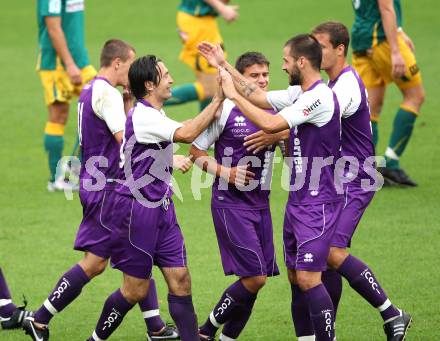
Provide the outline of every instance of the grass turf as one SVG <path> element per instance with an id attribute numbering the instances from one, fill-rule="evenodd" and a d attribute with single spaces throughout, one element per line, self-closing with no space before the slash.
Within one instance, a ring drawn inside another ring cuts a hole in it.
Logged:
<path id="1" fill-rule="evenodd" d="M 42 144 L 42 132 L 47 115 L 38 76 L 35 72 L 37 33 L 34 1 L 24 6 L 19 2 L 9 2 L 2 7 L 0 60 L 3 70 L 2 101 L 0 119 L 2 130 L 1 154 L 3 171 L 0 189 L 0 262 L 17 303 L 25 292 L 32 308 L 38 308 L 60 276 L 82 256 L 71 249 L 81 215 L 79 200 L 67 201 L 62 194 L 48 194 L 45 189 L 48 171 Z M 435 108 L 439 108 L 438 81 L 439 66 L 434 52 L 440 50 L 440 41 L 435 33 L 436 21 L 440 6 L 435 0 L 403 2 L 405 31 L 415 40 L 417 58 L 424 77 L 427 99 L 402 162 L 403 166 L 420 183 L 416 189 L 387 189 L 379 192 L 364 217 L 354 238 L 352 252 L 370 264 L 392 301 L 413 314 L 414 323 L 407 340 L 439 340 L 439 295 L 438 251 L 440 244 L 438 198 L 440 172 L 438 125 L 440 121 Z M 230 25 L 220 21 L 221 28 L 231 60 L 244 51 L 257 50 L 265 53 L 271 61 L 271 89 L 286 87 L 286 75 L 280 70 L 282 45 L 290 36 L 309 30 L 321 21 L 336 18 L 351 27 L 353 16 L 350 2 L 341 0 L 317 1 L 260 1 L 242 0 L 240 4 L 240 21 Z M 175 23 L 176 0 L 133 0 L 128 2 L 96 0 L 86 2 L 86 37 L 92 63 L 97 67 L 100 47 L 107 38 L 117 37 L 129 41 L 136 47 L 139 55 L 150 53 L 157 54 L 165 61 L 177 83 L 192 81 L 192 72 L 178 60 L 179 44 Z M 190 270 L 192 275 L 194 302 L 201 323 L 225 287 L 235 279 L 223 276 L 210 213 L 210 190 L 203 190 L 200 201 L 194 200 L 190 190 L 190 175 L 176 175 L 183 194 L 183 203 L 176 199 L 177 214 L 186 238 Z M 294 335 L 290 318 L 290 290 L 283 265 L 281 231 L 286 193 L 280 190 L 280 165 L 275 170 L 272 198 L 272 212 L 281 276 L 271 280 L 260 294 L 250 321 L 240 340 L 292 340 Z M 109 270 L 84 289 L 82 295 L 51 323 L 52 340 L 85 340 L 92 332 L 106 297 L 120 285 L 120 272 Z M 338 340 L 384 340 L 379 314 L 345 285 L 337 323 Z M 385 149 L 394 115 L 401 99 L 395 87 L 391 86 L 387 93 L 380 128 L 379 153 Z M 111 339 L 116 340 L 144 340 L 145 328 L 138 308 L 134 308 Z M 177 119 L 185 119 L 197 113 L 197 103 L 167 109 L 168 114 Z M 65 154 L 69 153 L 74 142 L 76 119 L 74 103 L 67 129 Z M 165 320 L 170 320 L 167 310 L 165 286 L 160 274 L 156 272 L 162 315 Z M 11 341 L 28 339 L 19 331 L 0 331 L 0 340 Z"/>

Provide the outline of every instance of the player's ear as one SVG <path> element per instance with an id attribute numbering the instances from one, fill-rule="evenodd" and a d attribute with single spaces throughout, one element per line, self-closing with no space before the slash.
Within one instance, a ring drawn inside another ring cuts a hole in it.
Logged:
<path id="1" fill-rule="evenodd" d="M 113 65 L 116 70 L 119 69 L 120 65 L 122 62 L 121 58 L 117 57 L 112 61 L 112 63 Z"/>
<path id="2" fill-rule="evenodd" d="M 155 86 L 153 82 L 151 81 L 146 81 L 144 84 L 145 87 L 148 93 L 152 92 L 154 90 Z"/>

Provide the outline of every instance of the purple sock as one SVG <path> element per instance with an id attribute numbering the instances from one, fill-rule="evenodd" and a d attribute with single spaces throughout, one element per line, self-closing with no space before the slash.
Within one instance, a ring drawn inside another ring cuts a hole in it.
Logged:
<path id="1" fill-rule="evenodd" d="M 310 289 L 304 292 L 309 303 L 310 315 L 315 333 L 316 341 L 333 341 L 335 336 L 334 325 L 334 308 L 330 297 L 324 285 L 322 283 L 317 286 Z"/>
<path id="2" fill-rule="evenodd" d="M 296 335 L 297 337 L 314 335 L 314 330 L 312 321 L 310 317 L 309 305 L 306 296 L 300 289 L 298 285 L 291 284 L 292 298 L 291 309 L 291 313 Z"/>
<path id="3" fill-rule="evenodd" d="M 42 324 L 48 324 L 51 319 L 56 313 L 60 312 L 76 298 L 81 293 L 82 289 L 90 280 L 86 274 L 80 266 L 76 264 L 60 278 L 57 284 L 42 306 L 37 311 L 35 314 L 35 321 Z"/>
<path id="4" fill-rule="evenodd" d="M 328 269 L 322 273 L 322 281 L 326 289 L 330 296 L 333 303 L 335 319 L 336 317 L 338 307 L 342 293 L 342 277 L 338 272 L 334 270 Z"/>
<path id="5" fill-rule="evenodd" d="M 256 298 L 256 295 L 250 292 L 245 288 L 240 280 L 238 280 L 225 290 L 221 298 L 211 313 L 204 325 L 200 327 L 200 333 L 204 335 L 210 336 L 214 337 L 217 331 L 220 326 L 229 320 L 234 309 L 238 305 L 245 305 L 249 301 Z"/>
<path id="6" fill-rule="evenodd" d="M 199 341 L 198 327 L 197 322 L 197 318 L 194 309 L 191 295 L 185 296 L 179 296 L 168 294 L 169 312 L 175 323 L 180 335 L 181 341 Z"/>
<path id="7" fill-rule="evenodd" d="M 339 273 L 346 278 L 352 288 L 374 307 L 379 309 L 383 319 L 387 320 L 400 314 L 398 309 L 392 305 L 383 289 L 381 287 L 370 268 L 360 260 L 350 254 L 345 260 L 338 270 Z"/>
<path id="8" fill-rule="evenodd" d="M 144 320 L 147 326 L 149 332 L 157 332 L 161 330 L 165 325 L 160 316 L 159 310 L 159 306 L 157 296 L 157 292 L 154 279 L 152 277 L 149 281 L 149 287 L 147 297 L 143 300 L 138 303 L 143 314 Z"/>
<path id="9" fill-rule="evenodd" d="M 13 312 L 16 310 L 16 306 L 12 303 L 12 301 L 8 286 L 7 285 L 6 280 L 2 272 L 1 267 L 0 270 L 0 316 L 4 318 L 8 318 L 12 316 Z"/>
<path id="10" fill-rule="evenodd" d="M 91 340 L 106 340 L 117 328 L 121 323 L 124 317 L 127 313 L 134 305 L 130 304 L 123 296 L 119 288 L 110 295 L 105 302 L 102 312 L 97 324 Z"/>
<path id="11" fill-rule="evenodd" d="M 256 298 L 256 296 L 244 304 L 237 305 L 233 311 L 229 320 L 225 324 L 222 331 L 222 334 L 227 337 L 233 339 L 237 339 L 245 327 L 252 313 L 252 311 Z"/>

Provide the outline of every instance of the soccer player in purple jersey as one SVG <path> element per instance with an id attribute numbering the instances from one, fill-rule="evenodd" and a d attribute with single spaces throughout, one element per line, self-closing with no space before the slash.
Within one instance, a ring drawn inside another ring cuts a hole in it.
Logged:
<path id="1" fill-rule="evenodd" d="M 81 169 L 80 178 L 80 196 L 84 214 L 75 243 L 75 249 L 85 252 L 83 259 L 61 277 L 54 289 L 42 306 L 36 311 L 34 319 L 28 319 L 23 327 L 34 340 L 48 340 L 49 336 L 48 324 L 54 315 L 60 312 L 76 298 L 87 283 L 105 270 L 110 256 L 111 244 L 111 215 L 102 214 L 112 202 L 114 183 L 118 170 L 119 151 L 125 125 L 124 101 L 116 87 L 121 86 L 125 88 L 128 84 L 128 70 L 135 57 L 135 49 L 123 41 L 114 39 L 106 42 L 101 53 L 101 67 L 97 77 L 85 86 L 79 98 L 78 111 L 78 130 L 83 156 L 84 165 Z M 178 333 L 160 319 L 155 286 L 152 283 L 150 294 L 140 304 L 148 329 L 148 337 L 154 341 L 158 335 L 163 339 L 177 339 Z M 104 179 L 104 183 L 95 182 L 101 178 Z"/>
<path id="2" fill-rule="evenodd" d="M 18 307 L 14 305 L 12 301 L 10 292 L 1 268 L 0 269 L 0 324 L 3 329 L 13 329 L 20 328 L 25 318 L 32 316 L 32 312 L 25 310 L 26 305 L 26 301 L 24 302 L 24 306 Z"/>
<path id="3" fill-rule="evenodd" d="M 244 137 L 260 129 L 252 123 L 248 121 L 232 101 L 227 99 L 223 104 L 223 109 L 221 114 L 194 142 L 190 152 L 199 166 L 216 177 L 212 195 L 212 213 L 225 275 L 236 275 L 240 279 L 227 288 L 200 330 L 200 340 L 214 340 L 218 328 L 224 324 L 220 340 L 236 340 L 249 319 L 259 290 L 265 285 L 267 276 L 277 276 L 279 272 L 276 262 L 269 199 L 274 146 L 269 147 L 254 155 L 248 152 L 243 145 Z M 237 58 L 236 67 L 247 79 L 266 91 L 269 83 L 269 61 L 259 52 L 248 52 Z M 210 158 L 206 151 L 215 142 L 215 159 Z"/>
<path id="4" fill-rule="evenodd" d="M 112 212 L 113 219 L 111 260 L 112 266 L 123 272 L 123 285 L 109 296 L 105 303 L 97 325 L 89 341 L 106 340 L 120 324 L 128 311 L 138 302 L 144 299 L 148 293 L 153 264 L 161 269 L 169 289 L 168 300 L 170 314 L 175 322 L 182 340 L 187 341 L 199 341 L 197 321 L 192 301 L 190 275 L 187 266 L 184 239 L 176 218 L 170 185 L 172 169 L 173 142 L 191 143 L 210 124 L 223 100 L 223 95 L 220 90 L 210 104 L 196 117 L 182 124 L 167 117 L 162 109 L 164 101 L 171 97 L 171 88 L 173 80 L 164 63 L 153 56 L 149 55 L 137 59 L 131 66 L 129 72 L 130 89 L 138 102 L 129 112 L 126 123 L 120 164 L 121 170 L 116 190 L 117 194 L 112 205 L 106 212 Z"/>
<path id="5" fill-rule="evenodd" d="M 210 62 L 224 67 L 221 71 L 223 91 L 254 124 L 267 133 L 281 132 L 290 128 L 288 152 L 291 171 L 291 189 L 286 207 L 283 235 L 285 259 L 293 294 L 300 292 L 308 303 L 317 341 L 333 340 L 335 336 L 334 327 L 334 309 L 332 301 L 325 287 L 321 281 L 321 273 L 326 270 L 330 244 L 342 206 L 342 196 L 338 195 L 335 180 L 335 159 L 339 157 L 340 143 L 340 119 L 339 106 L 335 95 L 323 82 L 320 75 L 322 53 L 320 45 L 312 35 L 302 34 L 291 39 L 284 45 L 283 68 L 288 74 L 291 87 L 283 91 L 265 92 L 249 82 L 224 60 L 219 46 L 204 43 L 198 46 Z M 272 108 L 279 112 L 276 116 L 269 114 L 258 107 Z"/>
<path id="6" fill-rule="evenodd" d="M 323 57 L 321 68 L 329 75 L 329 86 L 336 94 L 341 107 L 342 145 L 341 155 L 348 158 L 354 157 L 359 165 L 357 174 L 347 173 L 344 185 L 345 204 L 340 217 L 331 245 L 328 263 L 331 268 L 335 270 L 347 280 L 352 288 L 374 307 L 378 309 L 384 321 L 384 327 L 388 340 L 396 341 L 403 340 L 411 323 L 411 316 L 395 307 L 388 298 L 369 266 L 349 253 L 346 248 L 350 247 L 352 237 L 363 214 L 374 196 L 375 191 L 371 189 L 365 189 L 362 183 L 369 182 L 370 176 L 366 159 L 374 159 L 375 154 L 370 121 L 370 113 L 367 94 L 364 84 L 358 74 L 348 63 L 346 58 L 350 39 L 347 28 L 340 22 L 326 22 L 316 27 L 312 32 L 322 47 Z M 334 274 L 326 277 L 330 279 L 328 283 L 324 282 L 328 290 L 334 294 L 335 311 L 342 292 L 342 285 L 338 283 L 338 275 Z"/>

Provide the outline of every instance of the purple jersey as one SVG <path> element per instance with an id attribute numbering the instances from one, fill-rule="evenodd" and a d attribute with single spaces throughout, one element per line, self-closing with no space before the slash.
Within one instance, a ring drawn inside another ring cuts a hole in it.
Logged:
<path id="1" fill-rule="evenodd" d="M 268 92 L 268 101 L 288 123 L 291 129 L 289 146 L 288 150 L 290 158 L 289 163 L 291 170 L 291 186 L 289 195 L 288 204 L 300 205 L 325 203 L 342 200 L 343 196 L 337 193 L 337 185 L 335 177 L 335 164 L 340 155 L 341 141 L 341 129 L 339 105 L 335 93 L 320 80 L 312 85 L 307 91 L 301 92 L 297 86 L 283 92 Z"/>
<path id="2" fill-rule="evenodd" d="M 233 184 L 229 184 L 220 177 L 216 177 L 215 181 L 212 188 L 212 206 L 215 208 L 228 208 L 261 209 L 269 207 L 269 199 L 274 151 L 274 145 L 255 154 L 246 150 L 243 145 L 245 137 L 261 130 L 246 118 L 240 110 L 229 100 L 225 100 L 221 116 L 210 125 L 193 143 L 198 149 L 206 151 L 215 142 L 215 158 L 218 164 L 228 167 L 234 167 L 238 165 L 249 165 L 248 170 L 256 175 L 247 187 L 237 187 Z"/>
<path id="3" fill-rule="evenodd" d="M 329 86 L 336 94 L 341 107 L 342 127 L 342 147 L 341 156 L 354 157 L 359 161 L 359 172 L 355 180 L 357 183 L 362 179 L 369 178 L 363 166 L 366 159 L 375 155 L 374 146 L 372 139 L 372 134 L 370 120 L 370 113 L 366 89 L 362 81 L 357 73 L 351 66 L 346 66 L 341 72 L 335 80 L 329 82 Z"/>
<path id="4" fill-rule="evenodd" d="M 80 191 L 84 192 L 88 190 L 83 187 L 87 181 L 91 186 L 96 185 L 98 179 L 105 179 L 108 181 L 116 178 L 118 173 L 119 151 L 119 145 L 114 136 L 115 133 L 124 130 L 125 120 L 125 115 L 122 97 L 118 90 L 114 87 L 104 78 L 100 77 L 96 77 L 92 81 L 85 85 L 80 95 L 78 103 L 78 132 L 82 153 L 82 165 L 80 175 Z M 97 188 L 94 190 L 99 190 L 104 188 Z"/>
<path id="5" fill-rule="evenodd" d="M 173 148 L 172 143 L 175 130 L 183 125 L 168 118 L 162 110 L 158 110 L 152 107 L 150 103 L 144 100 L 140 100 L 130 111 L 127 117 L 123 147 L 121 155 L 121 166 L 119 178 L 120 183 L 117 187 L 117 192 L 123 195 L 133 196 L 137 199 L 145 202 L 148 207 L 156 207 L 162 203 L 164 199 L 171 195 L 172 162 L 173 156 Z"/>

